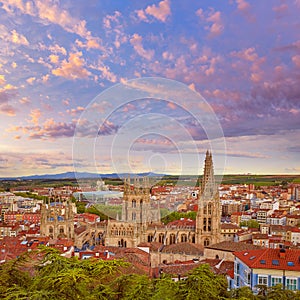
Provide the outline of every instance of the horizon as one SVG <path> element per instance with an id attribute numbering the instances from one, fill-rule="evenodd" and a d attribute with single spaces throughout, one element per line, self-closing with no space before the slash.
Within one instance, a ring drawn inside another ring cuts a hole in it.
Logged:
<path id="1" fill-rule="evenodd" d="M 299 0 L 284 2 L 277 0 L 268 1 L 230 0 L 213 4 L 208 0 L 197 3 L 190 1 L 183 3 L 177 0 L 146 0 L 135 3 L 116 3 L 106 0 L 96 3 L 90 0 L 77 4 L 56 0 L 0 1 L 0 52 L 0 126 L 1 134 L 0 157 L 0 178 L 32 176 L 69 172 L 74 167 L 74 172 L 108 173 L 165 173 L 169 175 L 202 174 L 206 149 L 212 150 L 215 170 L 217 176 L 250 174 L 289 175 L 296 176 L 300 174 L 300 75 Z"/>

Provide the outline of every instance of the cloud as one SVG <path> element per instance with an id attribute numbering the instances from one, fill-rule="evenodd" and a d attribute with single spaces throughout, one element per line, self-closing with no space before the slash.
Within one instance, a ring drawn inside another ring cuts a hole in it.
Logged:
<path id="1" fill-rule="evenodd" d="M 236 0 L 237 8 L 239 11 L 244 12 L 249 10 L 250 9 L 250 5 L 247 1 L 243 0 Z"/>
<path id="2" fill-rule="evenodd" d="M 120 126 L 116 125 L 112 122 L 108 120 L 105 120 L 101 125 L 98 131 L 98 135 L 101 136 L 111 135 L 114 134 L 118 131 L 119 127 Z"/>
<path id="3" fill-rule="evenodd" d="M 224 28 L 224 26 L 221 17 L 221 12 L 219 11 L 215 11 L 217 12 L 213 12 L 207 17 L 206 21 L 214 23 L 209 27 L 210 35 L 212 37 L 214 37 L 219 35 L 223 32 Z"/>
<path id="4" fill-rule="evenodd" d="M 4 87 L 0 88 L 0 113 L 11 117 L 16 115 L 16 111 L 17 111 L 9 102 L 13 99 L 18 95 L 16 87 L 9 84 L 6 84 Z"/>
<path id="5" fill-rule="evenodd" d="M 23 35 L 19 33 L 14 29 L 10 31 L 4 25 L 0 25 L 0 29 L 1 37 L 4 41 L 20 46 L 28 46 L 29 44 L 29 43 L 26 37 Z"/>
<path id="6" fill-rule="evenodd" d="M 148 6 L 145 10 L 146 14 L 150 15 L 162 22 L 166 22 L 167 18 L 171 13 L 170 6 L 170 2 L 169 0 L 166 0 L 159 2 L 158 7 L 153 4 L 154 5 Z"/>
<path id="7" fill-rule="evenodd" d="M 1 7 L 10 13 L 13 13 L 15 9 L 20 10 L 23 14 L 27 14 L 36 17 L 40 18 L 42 20 L 61 26 L 65 31 L 77 34 L 82 37 L 87 38 L 91 36 L 91 34 L 86 28 L 86 21 L 73 18 L 67 10 L 60 9 L 56 1 L 46 0 L 37 0 L 30 2 L 25 2 L 21 0 L 7 0 Z"/>
<path id="8" fill-rule="evenodd" d="M 276 18 L 280 18 L 284 16 L 286 13 L 288 9 L 288 5 L 286 3 L 282 3 L 282 4 L 278 6 L 274 6 L 272 9 L 275 13 L 276 14 Z"/>
<path id="9" fill-rule="evenodd" d="M 105 50 L 103 46 L 102 47 L 102 42 L 100 38 L 90 38 L 85 42 L 83 42 L 77 39 L 75 42 L 78 47 L 88 49 L 88 50 L 93 49 Z"/>
<path id="10" fill-rule="evenodd" d="M 249 48 L 238 51 L 235 51 L 231 52 L 231 56 L 240 58 L 244 60 L 253 62 L 254 61 L 258 58 L 258 56 L 256 52 L 254 47 Z"/>
<path id="11" fill-rule="evenodd" d="M 117 82 L 117 76 L 111 71 L 109 67 L 105 65 L 101 62 L 95 67 L 92 68 L 94 68 L 101 72 L 101 73 L 100 77 L 114 83 Z"/>
<path id="12" fill-rule="evenodd" d="M 33 84 L 36 79 L 35 77 L 31 77 L 29 78 L 25 81 L 31 85 L 33 85 Z"/>
<path id="13" fill-rule="evenodd" d="M 238 11 L 246 17 L 249 21 L 253 21 L 255 20 L 255 16 L 251 14 L 250 9 L 251 11 L 251 6 L 247 1 L 243 0 L 236 0 L 237 8 Z"/>
<path id="14" fill-rule="evenodd" d="M 209 37 L 215 37 L 219 35 L 223 32 L 224 28 L 224 27 L 220 11 L 215 11 L 212 9 L 209 11 L 205 11 L 201 8 L 196 11 L 196 15 L 200 18 L 200 20 L 204 21 L 207 23 L 213 23 L 210 25 L 205 26 L 205 29 L 209 31 Z"/>
<path id="15" fill-rule="evenodd" d="M 88 70 L 84 68 L 85 63 L 84 59 L 80 58 L 82 57 L 82 52 L 77 52 L 75 53 L 71 53 L 69 56 L 68 60 L 63 60 L 60 67 L 52 70 L 52 74 L 56 76 L 60 76 L 71 80 L 82 79 L 88 78 L 91 74 Z"/>
<path id="16" fill-rule="evenodd" d="M 3 104 L 5 105 L 0 105 L 0 113 L 2 113 L 3 114 L 11 117 L 16 116 L 16 109 L 12 106 L 8 104 Z"/>
<path id="17" fill-rule="evenodd" d="M 136 10 L 135 12 L 137 16 L 140 21 L 149 22 L 148 17 L 149 16 L 150 16 L 161 22 L 166 22 L 168 17 L 171 15 L 170 2 L 169 0 L 164 0 L 160 2 L 159 2 L 158 6 L 154 5 L 155 4 L 147 6 L 145 10 Z"/>
<path id="18" fill-rule="evenodd" d="M 20 34 L 15 31 L 17 30 L 12 30 L 11 33 L 11 41 L 16 44 L 20 45 L 24 45 L 28 46 L 29 44 L 29 43 L 25 36 Z"/>
<path id="19" fill-rule="evenodd" d="M 41 110 L 39 109 L 34 109 L 30 111 L 29 117 L 32 118 L 28 121 L 31 123 L 35 125 L 38 125 L 39 124 L 39 120 L 42 114 Z"/>
<path id="20" fill-rule="evenodd" d="M 67 53 L 67 52 L 65 48 L 61 46 L 57 45 L 59 44 L 53 44 L 55 45 L 50 45 L 48 48 L 48 50 L 52 52 L 52 53 L 65 55 L 66 57 Z"/>
<path id="21" fill-rule="evenodd" d="M 75 125 L 74 123 L 57 122 L 53 121 L 55 120 L 51 118 L 49 119 L 48 119 L 43 123 L 41 127 L 39 126 L 31 128 L 34 129 L 29 132 L 29 138 L 32 139 L 43 139 L 54 138 L 71 137 L 74 135 Z"/>
<path id="22" fill-rule="evenodd" d="M 50 55 L 49 56 L 50 62 L 53 64 L 59 64 L 59 56 L 57 55 L 52 54 Z"/>
<path id="23" fill-rule="evenodd" d="M 67 110 L 67 113 L 73 116 L 75 116 L 81 113 L 85 110 L 85 108 L 81 106 L 77 106 L 76 108 L 70 109 Z"/>
<path id="24" fill-rule="evenodd" d="M 0 85 L 4 85 L 6 83 L 5 76 L 6 75 L 0 75 Z"/>
<path id="25" fill-rule="evenodd" d="M 106 29 L 112 29 L 112 23 L 117 23 L 119 22 L 119 18 L 121 15 L 122 14 L 118 11 L 115 11 L 113 15 L 106 15 L 103 20 L 103 24 Z"/>
<path id="26" fill-rule="evenodd" d="M 300 55 L 296 55 L 292 57 L 292 60 L 295 65 L 299 68 L 300 68 Z"/>
<path id="27" fill-rule="evenodd" d="M 21 97 L 23 98 L 19 99 L 19 103 L 22 104 L 26 104 L 30 103 L 30 99 L 29 101 L 28 97 Z"/>
<path id="28" fill-rule="evenodd" d="M 68 155 L 60 151 L 47 151 L 35 153 L 31 152 L 0 152 L 0 161 L 1 169 L 5 171 L 1 175 L 1 177 L 16 176 L 16 172 L 18 174 L 17 176 L 32 174 L 44 174 L 50 170 L 54 170 L 57 172 L 58 167 L 63 171 L 68 171 L 73 168 L 73 160 L 71 155 Z M 85 162 L 81 161 L 80 164 L 85 166 Z M 19 135 L 14 138 L 19 139 Z"/>
<path id="29" fill-rule="evenodd" d="M 154 50 L 146 50 L 143 48 L 142 41 L 142 36 L 138 35 L 140 34 L 135 33 L 130 40 L 130 42 L 134 49 L 137 53 L 139 55 L 144 58 L 148 60 L 150 60 L 153 58 L 154 54 Z"/>

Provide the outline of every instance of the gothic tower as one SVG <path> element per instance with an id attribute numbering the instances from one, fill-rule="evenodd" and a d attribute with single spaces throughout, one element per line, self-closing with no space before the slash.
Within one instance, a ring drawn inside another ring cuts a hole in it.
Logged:
<path id="1" fill-rule="evenodd" d="M 53 239 L 62 238 L 74 239 L 74 213 L 76 213 L 76 209 L 75 205 L 69 200 L 68 201 L 58 202 L 53 202 L 43 203 L 41 207 L 41 219 L 40 230 L 41 236 L 48 236 Z"/>
<path id="2" fill-rule="evenodd" d="M 133 187 L 130 183 L 130 178 L 125 179 L 124 186 L 124 193 L 122 211 L 122 221 L 136 223 L 140 224 L 144 224 L 151 221 L 150 218 L 150 194 L 149 179 L 145 177 L 142 179 L 142 183 L 138 178 L 134 178 L 134 182 Z"/>
<path id="3" fill-rule="evenodd" d="M 122 215 L 120 220 L 108 220 L 107 231 L 105 239 L 105 245 L 109 246 L 130 247 L 135 247 L 140 243 L 146 239 L 146 231 L 149 223 L 159 220 L 157 209 L 152 209 L 151 204 L 149 179 L 145 177 L 141 179 L 134 178 L 132 185 L 130 178 L 124 179 L 124 191 L 122 207 Z"/>
<path id="4" fill-rule="evenodd" d="M 205 246 L 219 242 L 221 236 L 220 232 L 221 214 L 221 208 L 219 196 L 218 187 L 215 181 L 214 174 L 212 155 L 209 151 L 207 151 L 205 161 L 203 179 L 202 177 L 201 188 L 200 193 L 198 201 L 198 209 L 196 221 L 196 240 L 198 244 Z"/>

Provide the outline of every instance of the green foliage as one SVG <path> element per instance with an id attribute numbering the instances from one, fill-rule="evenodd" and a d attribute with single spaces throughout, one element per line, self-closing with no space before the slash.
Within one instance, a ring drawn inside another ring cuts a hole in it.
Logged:
<path id="1" fill-rule="evenodd" d="M 154 280 L 155 292 L 152 298 L 154 300 L 159 300 L 163 299 L 165 300 L 169 300 L 178 299 L 176 300 L 184 299 L 184 297 L 180 292 L 180 283 L 178 282 L 173 281 L 170 276 L 163 275 L 162 278 Z"/>
<path id="2" fill-rule="evenodd" d="M 18 192 L 13 194 L 17 195 L 15 196 L 20 196 L 26 198 L 30 198 L 38 200 L 48 200 L 48 197 L 44 196 L 42 196 L 29 192 Z"/>
<path id="3" fill-rule="evenodd" d="M 162 222 L 165 224 L 168 224 L 170 222 L 181 219 L 182 218 L 188 218 L 194 220 L 196 219 L 196 216 L 197 212 L 193 211 L 185 213 L 186 212 L 178 212 L 176 211 L 169 214 L 162 218 Z"/>
<path id="4" fill-rule="evenodd" d="M 244 300 L 251 299 L 256 299 L 256 296 L 254 295 L 249 287 L 240 287 L 242 288 L 234 289 L 231 292 L 231 298 L 234 299 Z"/>
<path id="5" fill-rule="evenodd" d="M 227 281 L 224 277 L 219 275 L 215 275 L 210 269 L 209 265 L 205 264 L 198 266 L 198 268 L 194 269 L 185 282 L 181 282 L 181 291 L 184 295 L 184 299 L 190 300 L 199 299 L 208 300 L 219 299 L 223 297 L 227 296 Z"/>
<path id="6" fill-rule="evenodd" d="M 257 228 L 257 230 L 260 226 L 260 224 L 255 220 L 247 220 L 249 221 L 244 221 L 240 222 L 240 227 L 247 226 L 245 227 L 252 228 Z"/>
<path id="7" fill-rule="evenodd" d="M 0 265 L 0 299 L 24 299 L 38 300 L 42 299 L 57 300 L 74 300 L 78 299 L 95 300 L 115 300 L 119 299 L 152 300 L 165 300 L 224 299 L 252 300 L 261 299 L 283 300 L 300 299 L 300 291 L 295 292 L 283 289 L 281 285 L 270 288 L 263 286 L 258 286 L 260 289 L 258 295 L 253 295 L 249 287 L 244 287 L 227 292 L 227 281 L 224 276 L 214 274 L 206 264 L 201 265 L 192 271 L 185 280 L 174 282 L 169 274 L 157 279 L 150 279 L 147 275 L 127 274 L 129 264 L 121 260 L 115 260 L 107 261 L 91 259 L 87 260 L 80 260 L 75 257 L 71 258 L 62 257 L 57 250 L 43 246 L 35 254 L 36 260 L 30 259 L 28 255 L 22 255 L 18 258 Z"/>

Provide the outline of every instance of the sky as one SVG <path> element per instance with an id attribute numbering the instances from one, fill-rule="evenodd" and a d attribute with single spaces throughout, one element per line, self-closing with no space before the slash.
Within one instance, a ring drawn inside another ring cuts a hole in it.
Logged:
<path id="1" fill-rule="evenodd" d="M 299 174 L 300 128 L 300 0 L 247 1 L 243 0 L 206 1 L 174 0 L 152 1 L 64 0 L 7 0 L 0 3 L 0 177 L 61 173 L 74 170 L 104 173 L 123 172 L 151 172 L 174 174 L 202 174 L 205 150 L 212 149 L 216 173 L 235 174 Z"/>

